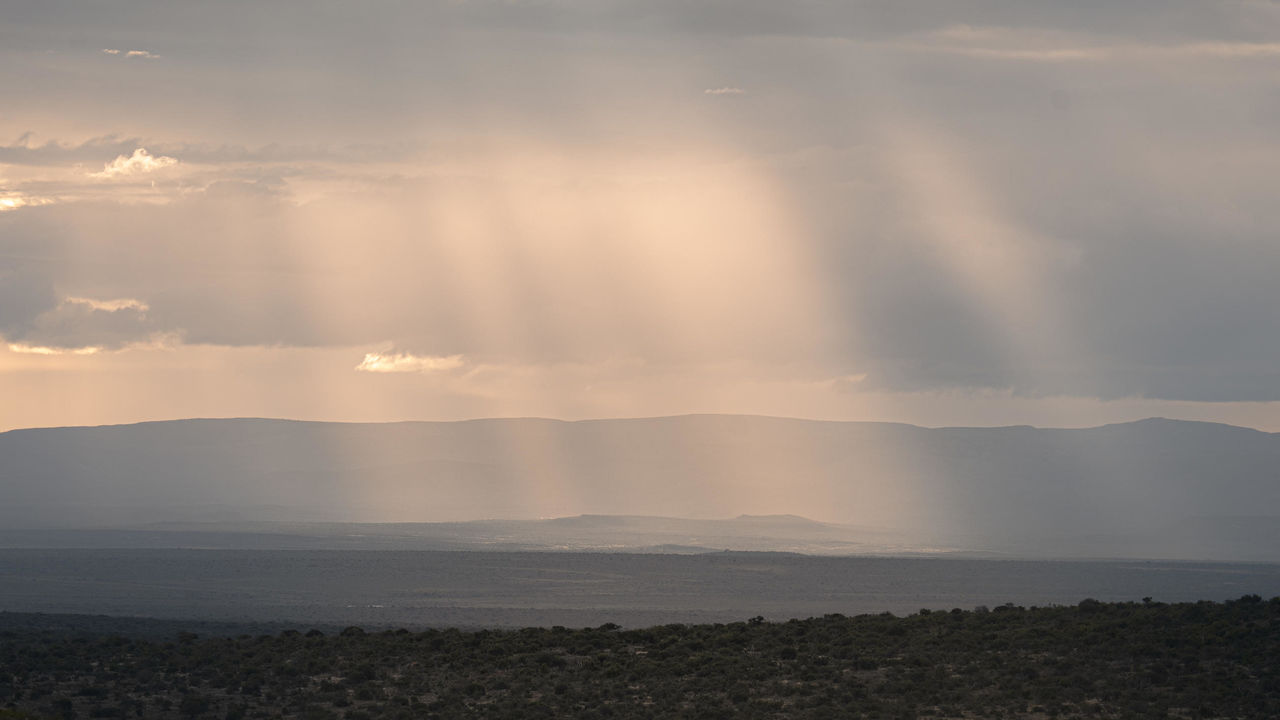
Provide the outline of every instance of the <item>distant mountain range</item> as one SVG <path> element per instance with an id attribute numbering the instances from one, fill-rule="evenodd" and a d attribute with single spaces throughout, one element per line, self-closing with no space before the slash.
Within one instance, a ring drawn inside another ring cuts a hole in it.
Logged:
<path id="1" fill-rule="evenodd" d="M 255 536 L 265 543 L 361 543 L 382 547 L 482 547 L 635 551 L 776 550 L 832 554 L 965 551 L 1039 557 L 1129 557 L 1280 561 L 1280 435 L 1217 424 L 1154 419 L 1087 429 L 1040 429 L 1028 427 L 929 429 L 900 424 L 810 421 L 746 416 L 685 416 L 663 418 L 564 422 L 531 418 L 437 423 L 345 424 L 253 419 L 187 420 L 120 426 L 18 430 L 0 434 L 0 544 L 30 544 L 55 529 L 64 543 L 78 531 L 92 545 L 109 529 L 115 542 L 178 542 L 205 533 L 203 542 Z"/>

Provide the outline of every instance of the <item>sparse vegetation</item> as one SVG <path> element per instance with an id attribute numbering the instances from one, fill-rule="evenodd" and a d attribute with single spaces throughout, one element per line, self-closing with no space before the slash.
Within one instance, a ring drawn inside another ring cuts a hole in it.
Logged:
<path id="1" fill-rule="evenodd" d="M 629 631 L 610 625 L 592 629 L 446 630 L 367 632 L 355 627 L 341 631 L 205 638 L 188 633 L 161 640 L 43 630 L 0 632 L 0 718 L 377 718 L 460 717 L 919 718 L 1280 718 L 1280 600 L 1248 596 L 1225 603 L 1105 603 L 1089 600 L 1070 607 L 1023 608 L 1005 604 L 986 611 L 924 611 L 908 617 L 838 615 L 772 624 L 759 618 L 731 624 L 671 625 Z"/>

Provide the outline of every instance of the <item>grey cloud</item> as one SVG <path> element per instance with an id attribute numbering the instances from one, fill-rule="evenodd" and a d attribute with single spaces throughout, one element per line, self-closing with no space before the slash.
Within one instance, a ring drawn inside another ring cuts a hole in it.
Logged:
<path id="1" fill-rule="evenodd" d="M 68 116 L 102 118 L 103 134 L 85 143 L 0 146 L 0 164 L 94 166 L 142 146 L 188 165 L 209 165 L 182 187 L 191 195 L 163 207 L 73 203 L 0 215 L 0 327 L 7 337 L 34 332 L 32 322 L 59 302 L 53 289 L 96 297 L 140 297 L 151 305 L 147 327 L 222 345 L 397 345 L 412 354 L 502 356 L 538 363 L 579 357 L 680 354 L 664 344 L 667 327 L 627 312 L 625 258 L 593 257 L 605 282 L 556 283 L 530 269 L 556 263 L 514 242 L 494 242 L 485 271 L 504 298 L 482 307 L 451 262 L 449 242 L 408 221 L 378 225 L 379 218 L 415 216 L 419 196 L 472 181 L 493 197 L 485 219 L 500 222 L 498 190 L 483 189 L 489 179 L 448 176 L 447 166 L 488 135 L 525 137 L 572 157 L 584 147 L 641 155 L 715 144 L 764 173 L 797 216 L 796 253 L 815 258 L 812 283 L 826 303 L 826 334 L 782 340 L 729 330 L 738 318 L 710 321 L 696 360 L 783 361 L 790 352 L 808 372 L 864 377 L 856 389 L 1012 388 L 1017 393 L 1191 400 L 1280 400 L 1280 247 L 1275 242 L 1280 103 L 1274 57 L 1108 54 L 1106 62 L 1044 63 L 904 49 L 938 47 L 940 31 L 965 25 L 980 29 L 975 47 L 1040 51 L 1059 47 L 1202 47 L 1205 43 L 1261 43 L 1280 32 L 1280 11 L 1271 2 L 510 2 L 310 5 L 303 24 L 296 5 L 181 5 L 154 1 L 108 8 L 80 3 L 18 2 L 0 31 L 0 53 L 63 51 L 69 73 L 31 60 L 30 79 L 0 67 L 0 80 L 21 90 L 7 111 L 20 120 L 51 107 Z M 938 239 L 918 226 L 931 192 L 905 187 L 892 168 L 892 155 L 914 148 L 909 125 L 955 162 L 962 188 L 990 197 L 989 212 L 1045 253 L 1032 284 L 1036 297 L 1063 327 L 1058 347 L 1038 349 L 1025 327 L 1012 327 L 997 307 L 966 283 Z M 291 203 L 289 181 L 330 179 L 379 195 L 368 225 L 330 230 L 315 207 Z M 131 76 L 101 74 L 100 47 L 150 47 L 166 61 L 133 64 Z M 732 82 L 750 90 L 732 102 L 710 102 L 703 94 Z M 95 332 L 88 318 L 67 318 L 59 327 L 67 337 Z M 737 288 L 748 316 L 761 308 L 760 288 Z M 322 238 L 339 259 L 306 256 Z M 127 94 L 145 71 L 151 92 Z M 72 52 L 93 28 L 93 49 Z M 661 298 L 661 282 L 638 289 Z"/>
<path id="2" fill-rule="evenodd" d="M 266 197 L 279 196 L 282 191 L 283 180 L 277 177 L 266 177 L 254 179 L 224 179 L 216 180 L 203 188 L 202 192 L 209 197 L 225 197 L 248 196 Z"/>
<path id="3" fill-rule="evenodd" d="M 680 358 L 661 333 L 646 339 L 625 323 L 611 330 L 576 304 L 608 305 L 617 301 L 607 293 L 572 300 L 573 285 L 549 296 L 530 295 L 510 321 L 523 330 L 503 337 L 477 335 L 463 308 L 478 300 L 448 281 L 454 268 L 432 262 L 431 237 L 415 238 L 420 259 L 356 268 L 330 265 L 287 249 L 305 240 L 289 230 L 307 211 L 254 193 L 236 192 L 192 199 L 176 206 L 118 210 L 94 204 L 39 209 L 50 222 L 26 224 L 60 250 L 28 262 L 4 283 L 5 339 L 35 345 L 116 347 L 164 332 L 181 334 L 187 342 L 226 345 L 355 346 L 392 342 L 414 353 L 504 358 L 539 363 L 621 352 L 660 361 L 715 361 L 715 354 Z M 866 374 L 855 388 L 902 391 L 955 388 L 1009 388 L 1022 395 L 1140 396 L 1194 401 L 1279 400 L 1280 328 L 1272 310 L 1280 301 L 1271 279 L 1280 273 L 1276 251 L 1265 247 L 1207 247 L 1188 240 L 1180 248 L 1159 236 L 1126 244 L 1116 237 L 1098 238 L 1080 264 L 1059 276 L 1080 334 L 1065 343 L 1070 353 L 1042 366 L 1026 366 L 1008 353 L 1007 328 L 977 304 L 929 251 L 926 242 L 889 223 L 882 234 L 829 239 L 823 252 L 830 277 L 824 280 L 842 309 L 836 323 L 849 328 L 846 339 L 821 347 L 805 362 L 831 375 Z M 56 301 L 52 282 L 96 298 L 137 297 L 152 306 L 145 314 L 132 310 L 107 313 Z M 714 352 L 742 353 L 768 363 L 768 354 L 725 335 Z M 365 245 L 373 254 L 404 240 L 383 238 Z M 44 283 L 27 274 L 36 265 L 54 270 Z M 252 223 L 226 223 L 226 217 L 249 217 Z M 92 245 L 80 234 L 96 227 Z M 18 237 L 11 221 L 5 240 Z M 325 287 L 325 303 L 314 295 Z"/>
<path id="4" fill-rule="evenodd" d="M 88 10 L 77 4 L 21 2 L 11 10 L 0 45 L 33 55 L 20 74 L 0 75 L 7 86 L 26 89 L 14 99 L 13 112 L 95 116 L 115 130 L 143 124 L 202 135 L 246 134 L 270 143 L 297 136 L 302 143 L 325 136 L 443 138 L 504 117 L 520 128 L 583 141 L 637 129 L 619 119 L 649 116 L 669 132 L 691 126 L 662 94 L 688 98 L 729 75 L 751 85 L 752 96 L 843 94 L 853 83 L 840 55 L 863 46 L 808 42 L 813 37 L 855 38 L 871 45 L 963 24 L 1009 28 L 1049 28 L 1083 35 L 1086 43 L 1114 37 L 1151 42 L 1266 40 L 1276 15 L 1260 4 L 1149 3 L 1067 8 L 1055 3 L 964 2 L 656 3 L 430 3 L 355 5 L 350 3 L 276 4 L 197 5 L 141 2 Z M 126 47 L 156 39 L 173 47 L 154 46 L 172 62 L 146 63 L 148 93 L 137 93 L 137 73 L 111 74 L 96 66 L 103 55 L 69 56 L 50 68 L 38 57 L 52 45 L 65 45 L 67 53 L 91 31 L 108 36 L 94 46 Z M 796 65 L 792 56 L 808 54 L 813 65 Z M 83 72 L 65 73 L 62 63 L 69 63 Z M 153 152 L 174 153 L 151 142 Z"/>
<path id="5" fill-rule="evenodd" d="M 28 139 L 32 133 L 26 133 L 13 144 L 0 146 L 0 164 L 31 166 L 50 166 L 105 163 L 120 155 L 129 155 L 137 148 L 143 146 L 142 141 L 135 138 L 121 138 L 117 136 L 107 136 L 96 138 L 77 144 L 64 144 L 53 140 L 31 145 Z"/>
<path id="6" fill-rule="evenodd" d="M 88 303 L 64 299 L 58 305 L 36 316 L 22 330 L 6 334 L 8 341 L 28 346 L 57 349 L 95 348 L 105 350 L 116 350 L 131 344 L 150 340 L 158 330 L 148 317 L 145 309 L 137 307 L 125 307 L 110 309 L 95 307 Z"/>
<path id="7" fill-rule="evenodd" d="M 10 213 L 8 217 L 0 216 L 0 339 L 15 344 L 61 349 L 86 348 L 117 349 L 129 344 L 148 340 L 159 329 L 147 316 L 146 308 L 130 302 L 98 303 L 93 300 L 113 301 L 127 296 L 138 285 L 110 287 L 102 284 L 84 283 L 79 286 L 93 293 L 104 291 L 110 293 L 94 298 L 79 298 L 58 289 L 76 279 L 75 261 L 72 257 L 73 245 L 64 233 L 66 226 L 54 220 L 59 213 L 44 213 L 53 207 Z"/>
<path id="8" fill-rule="evenodd" d="M 316 272 L 341 279 L 340 268 L 309 268 L 306 256 L 287 249 L 301 239 L 287 230 L 292 210 L 265 184 L 221 180 L 209 190 L 166 206 L 119 206 L 104 202 L 70 203 L 0 216 L 0 271 L 6 282 L 1 286 L 0 329 L 7 341 L 55 347 L 116 346 L 147 339 L 156 332 L 182 334 L 188 342 L 227 345 L 291 345 L 308 346 L 377 342 L 388 336 L 389 328 L 372 325 L 367 333 L 356 320 L 340 327 L 315 314 L 297 280 Z M 100 299 L 135 298 L 150 306 L 145 312 L 130 308 L 110 312 L 63 300 L 70 295 Z"/>
<path id="9" fill-rule="evenodd" d="M 57 306 L 56 293 L 48 279 L 39 275 L 24 263 L 0 255 L 0 335 L 10 339 L 17 339 L 32 331 L 34 322 L 41 314 Z"/>
<path id="10" fill-rule="evenodd" d="M 49 261 L 50 248 L 57 243 L 38 233 L 29 232 L 27 225 L 29 218 L 43 216 L 45 208 L 34 208 L 0 214 L 0 335 L 11 338 L 29 331 L 37 316 L 56 307 L 59 298 L 54 287 L 54 278 L 58 271 L 58 263 Z"/>
<path id="11" fill-rule="evenodd" d="M 1071 330 L 1054 354 L 1027 365 L 1008 353 L 1010 329 L 982 308 L 929 253 L 927 243 L 898 227 L 877 228 L 866 220 L 872 209 L 856 206 L 849 221 L 857 230 L 828 240 L 821 249 L 829 286 L 835 289 L 848 329 L 848 371 L 868 374 L 861 387 L 906 390 L 978 387 L 1011 389 L 1022 395 L 1080 395 L 1110 398 L 1136 396 L 1193 401 L 1268 401 L 1280 399 L 1280 316 L 1274 309 L 1280 306 L 1280 248 L 1269 242 L 1268 224 L 1280 221 L 1274 210 L 1257 207 L 1254 220 L 1224 236 L 1224 223 L 1212 217 L 1220 208 L 1202 198 L 1198 212 L 1186 207 L 1165 207 L 1145 218 L 1137 209 L 1159 201 L 1137 186 L 1088 203 L 1081 200 L 1093 193 L 1074 192 L 1076 216 L 1060 225 L 1045 221 L 1029 225 L 1080 253 L 1077 263 L 1055 265 L 1038 290 L 1048 296 Z M 1113 208 L 1099 217 L 1085 217 L 1108 205 Z M 1053 199 L 1034 198 L 1031 207 Z"/>
<path id="12" fill-rule="evenodd" d="M 99 165 L 122 155 L 128 156 L 138 148 L 145 147 L 154 154 L 178 157 L 187 163 L 218 165 L 241 164 L 267 164 L 330 163 L 345 164 L 402 161 L 408 157 L 425 155 L 429 149 L 421 143 L 406 142 L 366 143 L 351 143 L 335 145 L 292 145 L 281 143 L 270 143 L 254 147 L 242 145 L 151 141 L 138 137 L 104 136 L 77 143 L 68 143 L 52 140 L 36 143 L 30 141 L 33 133 L 27 132 L 8 145 L 0 145 L 0 165 L 47 167 L 85 165 Z"/>
<path id="13" fill-rule="evenodd" d="M 1060 28 L 1131 35 L 1197 36 L 1263 35 L 1257 20 L 1275 20 L 1275 7 L 1265 2 L 1165 2 L 1146 0 L 1118 5 L 1102 2 L 1062 3 L 992 0 L 940 3 L 927 0 L 875 0 L 853 3 L 830 0 L 809 0 L 782 5 L 766 0 L 734 0 L 633 2 L 628 0 L 537 2 L 490 1 L 401 3 L 374 2 L 359 6 L 337 0 L 306 3 L 309 23 L 297 23 L 298 3 L 228 2 L 217 6 L 179 5 L 156 0 L 90 8 L 70 1 L 26 0 L 14 3 L 9 16 L 14 27 L 47 34 L 68 33 L 76 27 L 94 27 L 117 48 L 135 41 L 166 51 L 174 31 L 224 38 L 224 43 L 246 44 L 252 38 L 310 37 L 325 37 L 328 47 L 366 46 L 374 39 L 398 41 L 434 28 L 492 27 L 509 29 L 574 33 L 610 31 L 643 34 L 696 33 L 733 36 L 756 35 L 865 37 L 901 34 L 959 23 Z M 190 52 L 211 52 L 196 46 Z"/>

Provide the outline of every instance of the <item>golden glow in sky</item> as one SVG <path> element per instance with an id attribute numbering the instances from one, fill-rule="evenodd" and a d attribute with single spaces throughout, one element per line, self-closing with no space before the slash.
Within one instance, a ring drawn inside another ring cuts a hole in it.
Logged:
<path id="1" fill-rule="evenodd" d="M 965 1 L 871 12 L 860 4 L 635 5 L 460 3 L 327 7 L 302 25 L 291 2 L 238 13 L 211 5 L 174 13 L 142 2 L 71 16 L 35 4 L 11 15 L 0 37 L 0 395 L 0 428 L 235 415 L 366 421 L 524 415 L 576 418 L 719 412 L 939 424 L 1089 425 L 1155 415 L 1218 420 L 1280 431 L 1280 289 L 1273 179 L 1280 167 L 1274 35 L 1280 15 L 1267 4 L 1188 4 L 1180 10 L 1097 7 L 1066 18 L 1049 2 L 999 13 Z"/>

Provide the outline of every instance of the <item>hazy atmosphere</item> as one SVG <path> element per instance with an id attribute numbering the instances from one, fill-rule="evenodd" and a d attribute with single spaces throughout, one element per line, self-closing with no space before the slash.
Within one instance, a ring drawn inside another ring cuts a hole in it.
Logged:
<path id="1" fill-rule="evenodd" d="M 1280 5 L 1264 1 L 1088 3 L 1013 2 L 644 2 L 208 3 L 7 1 L 0 30 L 0 429 L 230 415 L 369 422 L 528 415 L 569 419 L 716 412 L 951 425 L 1088 426 L 1158 415 L 1280 430 L 1280 203 L 1275 203 L 1280 156 Z"/>
<path id="2" fill-rule="evenodd" d="M 639 719 L 1280 718 L 1280 0 L 21 0 L 0 0 L 0 720 L 136 717 L 175 720 Z"/>

